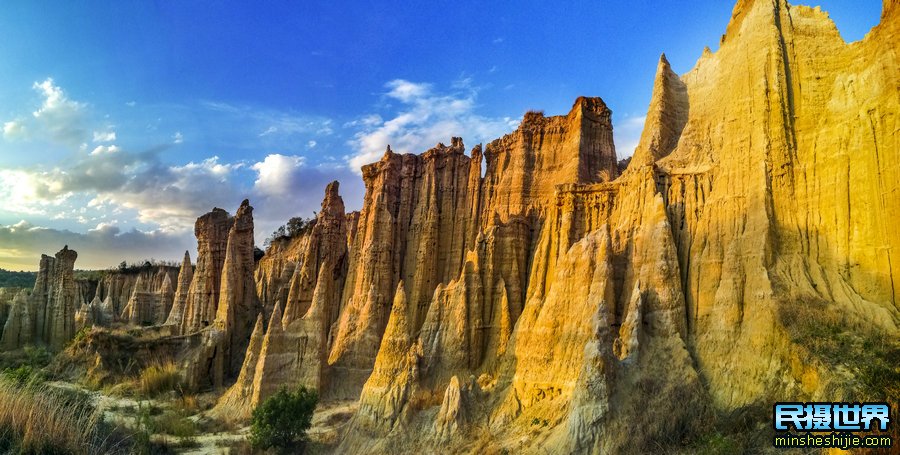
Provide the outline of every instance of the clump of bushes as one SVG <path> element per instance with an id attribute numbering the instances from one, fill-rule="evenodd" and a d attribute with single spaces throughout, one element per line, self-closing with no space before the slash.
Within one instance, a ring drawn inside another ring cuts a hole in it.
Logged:
<path id="1" fill-rule="evenodd" d="M 275 449 L 282 452 L 303 453 L 308 441 L 307 430 L 311 427 L 313 414 L 318 401 L 318 396 L 316 391 L 302 386 L 292 392 L 283 388 L 259 405 L 252 413 L 250 435 L 250 441 L 253 447 L 264 450 Z"/>
<path id="2" fill-rule="evenodd" d="M 316 218 L 292 217 L 286 224 L 279 227 L 265 240 L 264 245 L 267 249 L 273 242 L 288 239 L 295 238 L 310 232 L 316 223 Z"/>

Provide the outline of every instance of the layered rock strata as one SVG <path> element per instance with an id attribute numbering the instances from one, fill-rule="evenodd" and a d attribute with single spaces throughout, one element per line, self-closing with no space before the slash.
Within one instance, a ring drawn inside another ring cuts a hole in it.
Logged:
<path id="1" fill-rule="evenodd" d="M 76 328 L 75 315 L 83 303 L 83 296 L 74 277 L 74 264 L 78 254 L 66 246 L 53 257 L 42 255 L 34 289 L 29 294 L 26 290 L 19 292 L 12 301 L 0 341 L 4 350 L 14 350 L 29 344 L 42 344 L 54 350 L 61 350 L 74 335 Z"/>
<path id="2" fill-rule="evenodd" d="M 844 44 L 831 21 L 818 9 L 791 6 L 782 0 L 740 0 L 717 53 L 705 50 L 693 71 L 679 77 L 663 56 L 660 60 L 644 131 L 631 162 L 620 176 L 611 139 L 610 114 L 598 99 L 579 99 L 570 115 L 555 118 L 529 112 L 517 131 L 465 156 L 460 139 L 415 156 L 387 152 L 379 162 L 362 168 L 367 191 L 349 252 L 349 264 L 323 386 L 327 398 L 352 398 L 359 392 L 360 407 L 339 450 L 389 452 L 398 442 L 411 449 L 450 440 L 465 452 L 466 431 L 490 429 L 491 439 L 506 448 L 534 451 L 616 452 L 630 447 L 650 450 L 675 431 L 693 428 L 689 407 L 707 405 L 725 412 L 778 397 L 813 399 L 852 379 L 819 359 L 799 359 L 798 328 L 782 315 L 803 310 L 841 321 L 859 337 L 898 337 L 897 262 L 891 255 L 900 240 L 887 226 L 900 217 L 896 117 L 900 101 L 897 48 L 900 24 L 896 0 L 885 1 L 881 23 L 859 42 Z M 540 422 L 539 439 L 510 444 L 516 434 L 532 434 L 534 422 Z M 644 430 L 640 436 L 625 430 L 638 420 Z M 670 418 L 646 421 L 648 414 Z"/>
<path id="3" fill-rule="evenodd" d="M 287 291 L 283 312 L 281 300 L 276 303 L 264 331 L 261 317 L 257 322 L 237 381 L 222 398 L 216 410 L 217 414 L 234 418 L 246 417 L 258 403 L 282 387 L 293 387 L 301 385 L 324 391 L 326 377 L 328 344 L 339 310 L 341 291 L 346 273 L 347 229 L 343 203 L 337 181 L 328 185 L 314 226 L 306 236 L 295 240 L 301 247 Z M 270 253 L 281 248 L 270 248 Z"/>

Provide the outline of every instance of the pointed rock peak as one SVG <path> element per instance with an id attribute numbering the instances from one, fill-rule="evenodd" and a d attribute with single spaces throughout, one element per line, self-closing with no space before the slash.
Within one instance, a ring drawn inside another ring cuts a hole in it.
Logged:
<path id="1" fill-rule="evenodd" d="M 186 249 L 182 263 L 182 268 L 190 267 L 191 265 L 191 258 L 189 253 Z"/>
<path id="2" fill-rule="evenodd" d="M 263 315 L 261 312 L 257 317 L 252 333 L 251 338 L 254 338 L 263 335 Z"/>
<path id="3" fill-rule="evenodd" d="M 384 156 L 383 154 L 382 160 L 386 160 L 390 158 L 390 157 L 394 155 L 394 153 L 392 150 L 390 145 L 388 144 L 385 151 Z"/>
<path id="4" fill-rule="evenodd" d="M 662 53 L 660 57 L 659 63 L 658 67 L 663 68 L 661 67 L 670 68 L 670 64 L 665 54 L 666 53 Z"/>
<path id="5" fill-rule="evenodd" d="M 393 308 L 403 307 L 401 308 L 405 311 L 407 305 L 405 287 L 402 279 L 398 284 L 397 288 L 395 292 L 393 304 Z"/>
<path id="6" fill-rule="evenodd" d="M 335 197 L 339 196 L 339 185 L 340 187 L 339 181 L 336 180 L 329 183 L 326 187 L 325 193 L 327 197 Z"/>
<path id="7" fill-rule="evenodd" d="M 662 194 L 657 192 L 653 197 L 653 201 L 649 204 L 647 204 L 642 222 L 643 225 L 650 226 L 660 223 L 668 223 L 668 219 L 666 214 L 665 205 Z"/>
<path id="8" fill-rule="evenodd" d="M 672 77 L 678 77 L 672 69 L 670 64 L 665 55 L 666 54 L 662 54 L 658 63 L 656 76 L 656 80 L 655 84 L 659 84 L 661 78 Z"/>
<path id="9" fill-rule="evenodd" d="M 283 315 L 280 302 L 277 302 L 271 315 L 269 320 L 267 336 L 268 335 L 275 333 L 281 332 L 283 328 L 282 325 L 282 321 Z M 262 317 L 261 313 L 258 318 Z"/>
<path id="10" fill-rule="evenodd" d="M 480 159 L 483 154 L 483 145 L 481 144 L 477 144 L 477 145 L 473 147 L 470 154 L 472 159 Z"/>
<path id="11" fill-rule="evenodd" d="M 449 384 L 448 385 L 448 389 L 452 388 L 458 390 L 460 389 L 460 382 L 457 376 L 453 375 L 450 380 Z"/>
<path id="12" fill-rule="evenodd" d="M 408 307 L 405 289 L 402 279 L 399 283 L 395 293 L 392 307 L 385 333 L 394 336 L 402 336 L 404 340 L 409 340 L 409 323 L 407 317 Z"/>
<path id="13" fill-rule="evenodd" d="M 249 204 L 249 199 L 244 199 L 241 204 L 240 207 L 241 208 L 249 207 L 250 203 Z"/>

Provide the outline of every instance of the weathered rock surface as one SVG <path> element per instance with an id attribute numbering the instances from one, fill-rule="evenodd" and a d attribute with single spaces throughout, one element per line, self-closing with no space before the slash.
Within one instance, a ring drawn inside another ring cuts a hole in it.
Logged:
<path id="1" fill-rule="evenodd" d="M 199 218 L 195 226 L 199 254 L 185 303 L 182 321 L 171 318 L 168 322 L 179 328 L 182 335 L 189 338 L 189 346 L 179 356 L 187 384 L 191 387 L 198 389 L 210 386 L 217 388 L 228 384 L 239 375 L 254 329 L 254 324 L 263 311 L 257 293 L 254 272 L 256 268 L 254 237 L 253 209 L 245 199 L 232 218 L 223 210 L 217 209 Z M 228 231 L 223 236 L 222 231 L 226 226 Z M 175 301 L 182 298 L 176 294 Z M 210 315 L 214 317 L 209 324 Z"/>
<path id="2" fill-rule="evenodd" d="M 900 72 L 896 50 L 900 37 L 900 8 L 895 0 L 885 0 L 881 23 L 860 42 L 845 44 L 826 15 L 817 9 L 791 6 L 782 0 L 740 0 L 717 53 L 705 50 L 693 71 L 679 77 L 661 56 L 642 139 L 622 176 L 610 140 L 609 113 L 599 100 L 579 99 L 569 116 L 549 118 L 529 112 L 516 132 L 464 156 L 459 140 L 417 156 L 397 156 L 388 150 L 380 162 L 363 168 L 368 193 L 356 227 L 337 331 L 330 353 L 332 397 L 349 397 L 365 375 L 358 412 L 340 448 L 390 452 L 392 441 L 412 450 L 429 447 L 423 440 L 453 441 L 457 450 L 468 451 L 465 437 L 448 437 L 471 423 L 490 430 L 499 447 L 529 451 L 613 452 L 651 449 L 673 432 L 692 428 L 692 416 L 682 411 L 703 403 L 727 412 L 778 396 L 816 398 L 845 378 L 818 360 L 798 358 L 795 331 L 781 315 L 787 309 L 820 302 L 860 332 L 896 339 L 899 326 L 897 262 L 891 255 L 900 239 L 888 226 L 900 218 L 898 119 Z M 466 409 L 458 377 L 478 376 L 479 404 Z M 540 422 L 542 437 L 520 444 L 514 435 L 532 434 L 534 422 Z M 626 430 L 637 421 L 644 430 L 640 436 Z M 482 154 L 488 166 L 482 177 Z"/>
<path id="3" fill-rule="evenodd" d="M 220 298 L 220 293 L 223 269 L 227 253 L 229 233 L 235 221 L 225 210 L 214 208 L 212 212 L 206 214 L 199 218 L 195 224 L 195 234 L 198 244 L 198 257 L 189 288 L 186 296 L 180 294 L 175 298 L 184 300 L 184 313 L 178 324 L 183 333 L 190 333 L 211 325 L 215 319 Z"/>
<path id="4" fill-rule="evenodd" d="M 900 150 L 897 113 L 900 109 L 900 1 L 885 0 L 881 22 L 861 41 L 845 44 L 826 15 L 817 9 L 790 6 L 783 0 L 739 0 L 717 53 L 705 50 L 693 70 L 679 77 L 661 56 L 642 138 L 631 161 L 620 171 L 612 140 L 611 113 L 599 98 L 579 98 L 566 116 L 527 113 L 517 131 L 467 154 L 459 137 L 419 155 L 397 155 L 388 148 L 381 160 L 361 169 L 367 192 L 360 213 L 345 214 L 336 183 L 328 186 L 314 229 L 299 238 L 273 245 L 259 265 L 253 265 L 252 214 L 245 203 L 234 218 L 218 208 L 196 222 L 200 256 L 189 286 L 179 284 L 169 322 L 178 326 L 189 346 L 181 357 L 188 377 L 217 386 L 237 377 L 213 413 L 244 419 L 255 405 L 282 386 L 309 385 L 326 400 L 359 399 L 359 406 L 338 446 L 338 452 L 403 452 L 648 453 L 677 444 L 697 430 L 698 410 L 728 413 L 763 405 L 769 410 L 772 399 L 825 400 L 830 389 L 857 384 L 799 342 L 785 310 L 840 320 L 842 332 L 860 337 L 876 334 L 889 342 L 900 338 L 899 234 L 890 228 L 900 220 Z M 33 295 L 44 295 L 45 307 L 10 305 L 7 327 L 25 314 L 58 314 L 58 272 L 39 274 Z M 55 334 L 56 327 L 33 328 Z"/>
<path id="5" fill-rule="evenodd" d="M 317 216 L 315 224 L 307 235 L 293 240 L 293 244 L 301 247 L 296 255 L 297 261 L 290 266 L 294 271 L 288 287 L 285 311 L 281 310 L 281 301 L 276 303 L 263 336 L 261 323 L 251 339 L 251 344 L 257 339 L 259 344 L 248 351 L 237 381 L 220 401 L 215 412 L 232 417 L 245 417 L 260 402 L 282 387 L 305 386 L 324 391 L 326 360 L 331 332 L 339 311 L 341 291 L 346 270 L 347 230 L 343 203 L 337 181 L 327 186 L 321 210 Z M 270 263 L 265 266 L 267 273 L 284 265 L 273 266 L 272 262 L 290 260 L 280 256 L 284 244 L 269 249 Z M 258 268 L 257 279 L 270 284 L 266 278 L 274 275 L 260 274 Z M 296 246 L 288 246 L 287 251 L 295 250 Z"/>
<path id="6" fill-rule="evenodd" d="M 11 303 L 0 343 L 4 350 L 18 349 L 28 344 L 43 344 L 54 350 L 60 350 L 74 336 L 76 329 L 76 313 L 83 304 L 83 295 L 79 286 L 74 279 L 74 264 L 78 254 L 66 246 L 53 257 L 42 255 L 34 289 L 29 293 L 23 290 L 17 294 Z"/>
<path id="7" fill-rule="evenodd" d="M 178 273 L 177 284 L 171 308 L 165 321 L 166 325 L 180 326 L 185 314 L 187 303 L 188 295 L 193 278 L 193 267 L 191 261 L 189 252 L 186 250 L 181 267 Z"/>
<path id="8" fill-rule="evenodd" d="M 175 292 L 173 285 L 174 268 L 160 268 L 156 274 L 144 273 L 139 274 L 133 288 L 132 293 L 120 317 L 121 321 L 140 326 L 159 325 L 165 322 L 173 303 Z"/>

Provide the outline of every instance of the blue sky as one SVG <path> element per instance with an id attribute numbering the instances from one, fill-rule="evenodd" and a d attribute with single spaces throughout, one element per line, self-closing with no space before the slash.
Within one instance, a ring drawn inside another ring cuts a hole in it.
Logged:
<path id="1" fill-rule="evenodd" d="M 613 110 L 618 155 L 629 156 L 640 134 L 659 54 L 665 52 L 677 73 L 689 71 L 705 46 L 715 50 L 731 14 L 732 2 L 701 0 L 684 7 L 673 2 L 612 0 L 565 5 L 554 2 L 255 2 L 49 2 L 9 1 L 0 5 L 0 200 L 0 268 L 35 269 L 41 252 L 54 253 L 66 243 L 80 252 L 78 267 L 97 268 L 148 257 L 178 260 L 186 249 L 194 250 L 193 219 L 217 205 L 232 212 L 246 196 L 256 208 L 258 242 L 292 215 L 310 216 L 319 206 L 326 182 L 339 179 L 348 209 L 359 209 L 363 190 L 357 167 L 379 156 L 388 142 L 398 151 L 419 152 L 452 136 L 462 136 L 469 147 L 512 131 L 523 113 L 532 108 L 563 115 L 579 95 L 601 96 Z M 832 16 L 846 41 L 859 40 L 879 20 L 881 1 L 818 1 Z"/>

